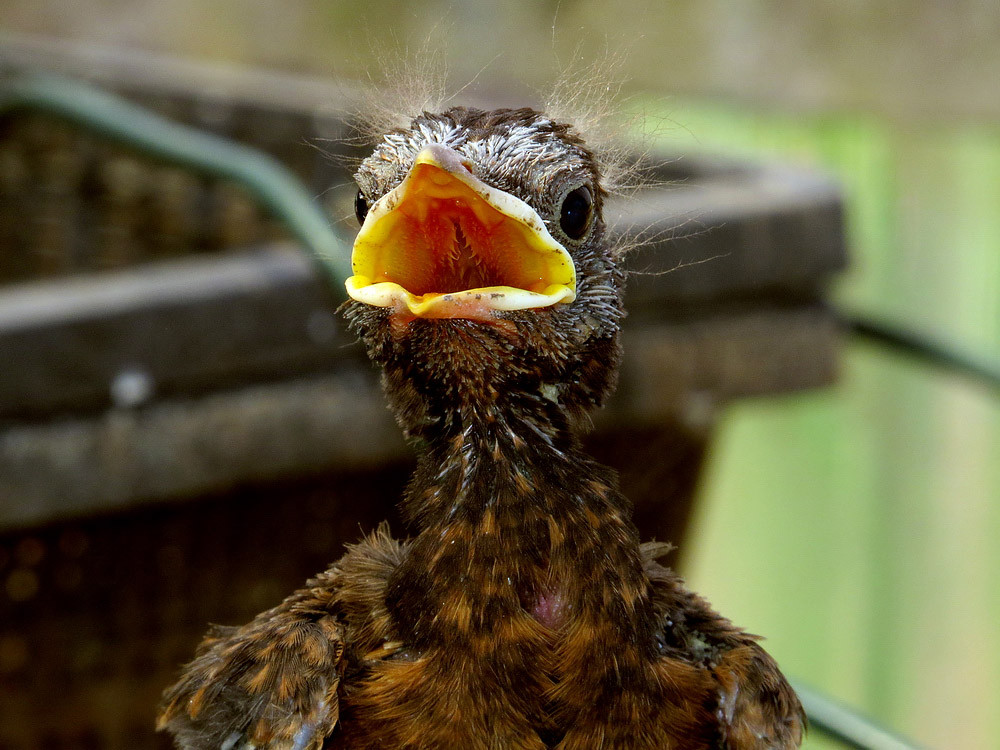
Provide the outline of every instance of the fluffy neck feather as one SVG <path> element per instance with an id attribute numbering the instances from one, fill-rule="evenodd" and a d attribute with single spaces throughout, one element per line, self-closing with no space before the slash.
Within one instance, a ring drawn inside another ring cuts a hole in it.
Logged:
<path id="1" fill-rule="evenodd" d="M 427 443 L 407 495 L 406 506 L 422 528 L 390 586 L 390 605 L 407 629 L 421 638 L 423 647 L 463 641 L 498 643 L 544 629 L 567 632 L 580 627 L 652 646 L 653 627 L 637 537 L 612 472 L 583 455 L 562 407 L 540 392 L 522 393 L 461 406 L 423 433 Z"/>

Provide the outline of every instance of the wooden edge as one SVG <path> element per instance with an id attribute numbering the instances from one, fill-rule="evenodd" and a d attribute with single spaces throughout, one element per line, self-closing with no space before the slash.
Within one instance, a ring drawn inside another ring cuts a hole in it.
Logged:
<path id="1" fill-rule="evenodd" d="M 323 368 L 334 369 L 358 357 L 353 341 L 334 314 L 333 305 L 304 255 L 293 247 L 274 246 L 215 256 L 193 256 L 116 271 L 6 287 L 0 298 L 0 361 L 19 363 L 16 368 L 0 368 L 0 418 L 37 418 L 59 412 L 103 408 L 115 403 L 115 382 L 120 376 L 145 378 L 149 398 L 166 393 L 196 394 L 240 382 L 247 383 Z"/>
<path id="2" fill-rule="evenodd" d="M 150 501 L 178 500 L 240 484 L 313 473 L 334 468 L 371 467 L 404 453 L 402 438 L 370 373 L 360 367 L 337 375 L 264 385 L 192 399 L 173 399 L 138 409 L 114 409 L 89 419 L 70 419 L 39 425 L 15 426 L 0 433 L 0 529 L 36 525 L 57 519 L 118 509 Z"/>

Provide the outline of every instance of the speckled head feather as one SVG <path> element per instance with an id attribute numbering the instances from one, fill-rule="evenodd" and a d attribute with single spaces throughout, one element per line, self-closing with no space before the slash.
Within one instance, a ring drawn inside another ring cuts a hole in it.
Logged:
<path id="1" fill-rule="evenodd" d="M 539 309 L 493 312 L 491 321 L 417 319 L 404 323 L 390 310 L 352 301 L 346 306 L 346 318 L 367 344 L 372 358 L 384 367 L 389 393 L 403 425 L 412 432 L 437 416 L 437 411 L 451 411 L 459 395 L 481 404 L 489 393 L 544 392 L 576 416 L 600 403 L 613 385 L 618 362 L 618 331 L 623 312 L 621 302 L 623 275 L 608 246 L 602 211 L 605 192 L 597 162 L 574 129 L 531 109 L 485 111 L 458 107 L 439 114 L 423 113 L 407 128 L 390 131 L 360 165 L 356 177 L 363 200 L 372 205 L 404 180 L 418 154 L 430 144 L 444 144 L 467 160 L 476 178 L 523 201 L 535 210 L 552 236 L 566 248 L 577 270 L 576 298 L 572 302 Z M 593 217 L 584 236 L 570 238 L 560 225 L 561 206 L 572 191 L 585 186 L 593 197 Z"/>

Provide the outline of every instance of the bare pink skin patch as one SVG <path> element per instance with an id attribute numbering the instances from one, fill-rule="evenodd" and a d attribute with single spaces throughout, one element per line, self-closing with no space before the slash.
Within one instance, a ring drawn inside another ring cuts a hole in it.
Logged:
<path id="1" fill-rule="evenodd" d="M 567 612 L 567 606 L 560 593 L 551 591 L 541 594 L 532 607 L 530 614 L 539 623 L 550 629 L 556 630 L 564 623 Z"/>

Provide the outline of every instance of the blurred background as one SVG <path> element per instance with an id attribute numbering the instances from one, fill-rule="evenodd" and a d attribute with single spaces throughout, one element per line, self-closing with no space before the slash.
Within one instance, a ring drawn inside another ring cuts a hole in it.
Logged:
<path id="1" fill-rule="evenodd" d="M 359 82 L 364 87 L 384 50 L 421 47 L 429 37 L 448 62 L 451 85 L 457 89 L 474 78 L 476 94 L 510 96 L 547 90 L 559 72 L 611 52 L 622 58 L 627 108 L 649 119 L 639 130 L 672 152 L 725 154 L 818 167 L 837 177 L 844 192 L 851 265 L 835 288 L 836 303 L 905 323 L 985 354 L 1000 355 L 1000 4 L 986 0 L 826 0 L 810 3 L 776 0 L 474 2 L 293 0 L 281 2 L 223 0 L 109 1 L 5 0 L 0 11 L 0 30 Z M 785 671 L 871 714 L 931 748 L 996 748 L 1000 724 L 1000 399 L 984 387 L 848 339 L 835 386 L 794 395 L 739 401 L 723 410 L 700 487 L 693 524 L 677 564 L 693 586 L 738 624 L 762 635 Z M 829 746 L 811 738 L 805 747 Z"/>

